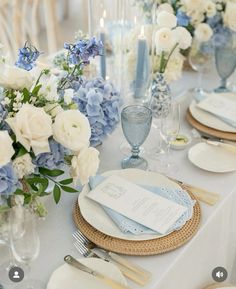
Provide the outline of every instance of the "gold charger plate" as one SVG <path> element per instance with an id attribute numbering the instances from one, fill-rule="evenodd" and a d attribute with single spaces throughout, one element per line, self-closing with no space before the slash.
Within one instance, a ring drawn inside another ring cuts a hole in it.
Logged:
<path id="1" fill-rule="evenodd" d="M 180 247 L 186 243 L 197 233 L 200 223 L 201 217 L 201 213 L 200 206 L 198 202 L 190 191 L 183 187 L 186 191 L 187 190 L 192 199 L 195 199 L 196 201 L 194 208 L 193 216 L 181 229 L 161 238 L 154 239 L 150 240 L 140 241 L 133 241 L 115 238 L 104 234 L 88 224 L 81 214 L 78 202 L 76 202 L 73 212 L 73 218 L 76 225 L 79 230 L 90 240 L 98 246 L 106 250 L 111 251 L 122 254 L 131 255 L 135 255 L 140 256 L 161 254 L 166 252 L 171 251 Z"/>
<path id="2" fill-rule="evenodd" d="M 186 115 L 186 119 L 193 127 L 202 132 L 215 137 L 224 139 L 229 140 L 236 141 L 236 133 L 220 131 L 204 125 L 196 120 L 188 109 Z"/>

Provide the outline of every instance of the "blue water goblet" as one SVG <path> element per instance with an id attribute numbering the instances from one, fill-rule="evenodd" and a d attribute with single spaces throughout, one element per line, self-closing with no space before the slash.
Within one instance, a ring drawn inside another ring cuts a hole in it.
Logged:
<path id="1" fill-rule="evenodd" d="M 121 164 L 123 169 L 128 168 L 137 168 L 141 169 L 146 170 L 148 166 L 148 162 L 143 158 L 139 156 L 140 149 L 139 148 L 145 141 L 150 131 L 152 120 L 152 110 L 147 107 L 139 105 L 132 105 L 124 108 L 121 113 L 121 121 L 123 132 L 127 141 L 131 145 L 132 149 L 131 148 L 132 155 L 129 157 L 124 159 Z"/>
<path id="2" fill-rule="evenodd" d="M 225 47 L 216 47 L 215 52 L 215 60 L 217 72 L 221 79 L 221 83 L 219 87 L 215 89 L 215 92 L 228 92 L 229 90 L 227 87 L 227 80 L 233 73 L 235 69 L 236 63 L 236 53 L 234 48 L 229 45 Z"/>

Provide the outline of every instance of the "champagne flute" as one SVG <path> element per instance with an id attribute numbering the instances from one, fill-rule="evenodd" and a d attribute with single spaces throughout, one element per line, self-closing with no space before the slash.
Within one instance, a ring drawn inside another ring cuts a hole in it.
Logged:
<path id="1" fill-rule="evenodd" d="M 175 166 L 171 160 L 170 155 L 170 146 L 172 141 L 175 140 L 177 135 L 178 135 L 180 128 L 180 104 L 176 103 L 172 103 L 170 107 L 169 113 L 163 113 L 161 120 L 161 126 L 160 133 L 167 145 L 167 150 L 165 159 L 163 163 L 164 167 L 165 168 L 167 173 L 171 171 L 176 171 L 177 167 Z"/>
<path id="2" fill-rule="evenodd" d="M 13 207 L 10 218 L 11 230 L 11 245 L 14 256 L 18 262 L 24 264 L 29 273 L 26 275 L 26 279 L 21 282 L 19 287 L 14 288 L 37 289 L 43 289 L 44 287 L 40 281 L 36 280 L 32 280 L 28 277 L 30 270 L 30 263 L 37 258 L 40 248 L 40 242 L 38 234 L 36 228 L 36 217 L 30 209 L 26 208 L 22 209 L 20 216 L 17 211 Z"/>

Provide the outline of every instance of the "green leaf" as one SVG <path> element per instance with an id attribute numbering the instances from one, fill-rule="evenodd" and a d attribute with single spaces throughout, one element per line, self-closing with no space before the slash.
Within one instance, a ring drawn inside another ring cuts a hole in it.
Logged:
<path id="1" fill-rule="evenodd" d="M 65 173 L 64 172 L 63 170 L 55 169 L 51 170 L 44 168 L 40 167 L 39 170 L 39 172 L 43 175 L 44 175 L 52 177 L 56 177 L 61 175 Z"/>
<path id="2" fill-rule="evenodd" d="M 32 92 L 33 95 L 36 96 L 37 96 L 39 91 L 42 86 L 40 83 L 39 85 L 35 86 Z"/>
<path id="3" fill-rule="evenodd" d="M 49 183 L 48 179 L 34 176 L 35 177 L 29 178 L 27 178 L 26 181 L 31 187 L 34 191 L 39 191 L 39 193 L 44 192 L 47 188 Z M 39 186 L 40 185 L 42 186 Z"/>
<path id="4" fill-rule="evenodd" d="M 72 193 L 76 193 L 79 191 L 75 189 L 67 186 L 61 186 L 62 189 L 66 192 Z"/>
<path id="5" fill-rule="evenodd" d="M 57 205 L 60 200 L 61 196 L 61 190 L 59 186 L 57 185 L 55 185 L 53 191 L 53 193 L 54 199 Z"/>
<path id="6" fill-rule="evenodd" d="M 16 195 L 23 195 L 26 193 L 24 191 L 20 189 L 15 189 L 17 190 L 13 193 Z"/>
<path id="7" fill-rule="evenodd" d="M 61 185 L 67 185 L 72 183 L 73 181 L 73 179 L 71 178 L 67 179 L 66 179 L 59 182 Z"/>
<path id="8" fill-rule="evenodd" d="M 17 157 L 15 158 L 20 157 L 26 154 L 27 152 L 27 150 L 22 146 L 21 146 L 16 156 Z"/>
<path id="9" fill-rule="evenodd" d="M 29 89 L 24 88 L 22 92 L 24 97 L 23 100 L 24 103 L 29 102 L 31 95 L 29 91 L 27 90 Z"/>

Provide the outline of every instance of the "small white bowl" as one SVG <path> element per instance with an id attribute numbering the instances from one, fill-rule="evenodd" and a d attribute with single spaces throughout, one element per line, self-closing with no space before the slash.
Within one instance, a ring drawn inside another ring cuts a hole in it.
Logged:
<path id="1" fill-rule="evenodd" d="M 177 135 L 175 140 L 171 142 L 170 147 L 171 149 L 180 150 L 184 149 L 190 144 L 192 139 L 190 135 L 183 133 L 181 133 Z"/>

